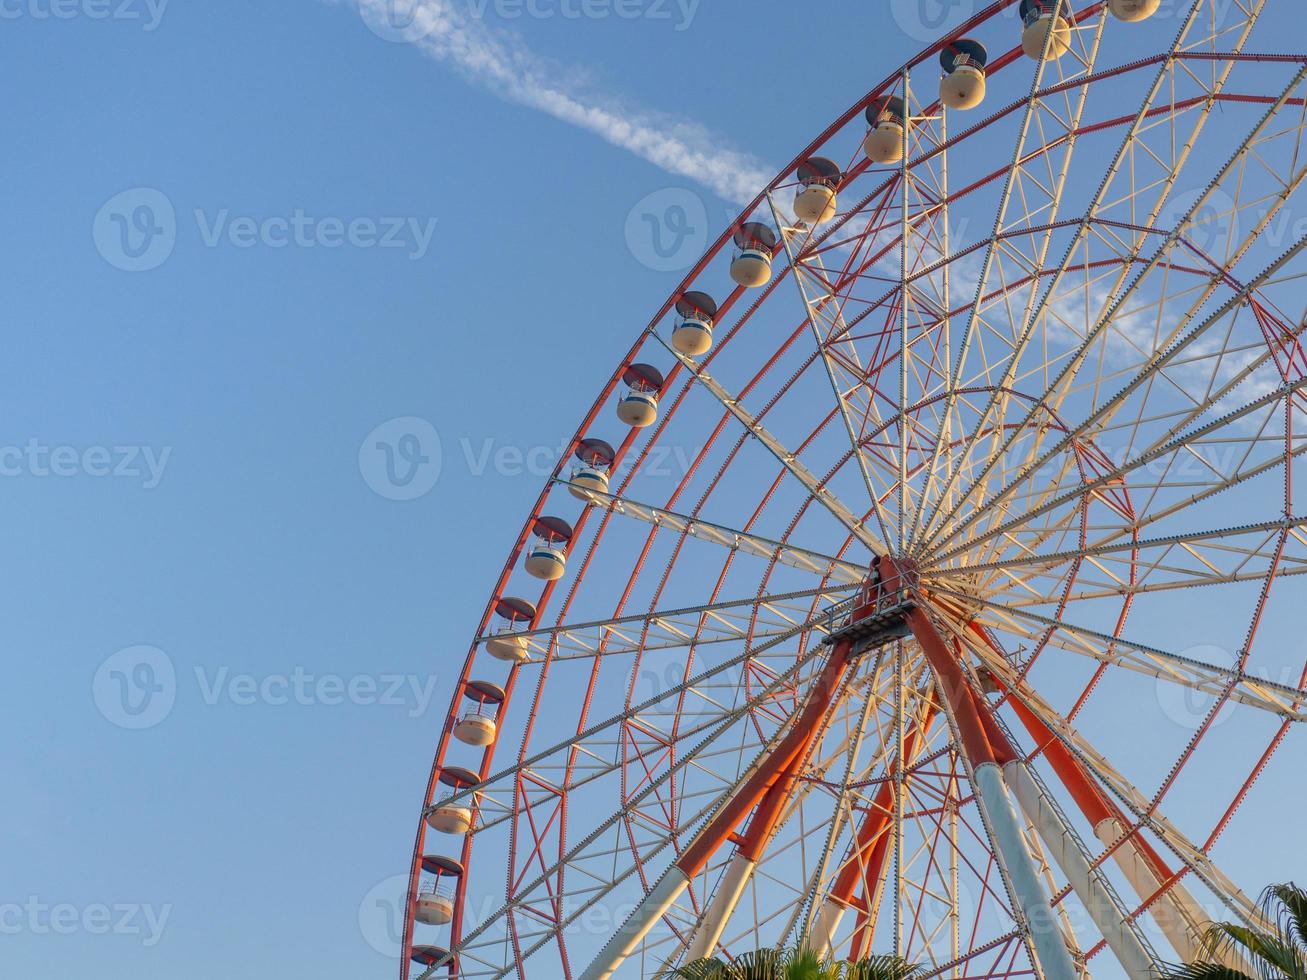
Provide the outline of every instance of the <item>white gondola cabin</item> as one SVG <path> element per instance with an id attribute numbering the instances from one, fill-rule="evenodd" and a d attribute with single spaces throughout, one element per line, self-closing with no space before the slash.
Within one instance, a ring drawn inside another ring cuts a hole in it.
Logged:
<path id="1" fill-rule="evenodd" d="M 534 540 L 528 546 L 524 565 L 527 572 L 535 578 L 552 582 L 562 578 L 566 570 L 567 546 L 574 534 L 570 524 L 560 518 L 552 517 L 541 517 L 535 521 L 532 531 Z"/>
<path id="2" fill-rule="evenodd" d="M 842 176 L 839 166 L 833 161 L 823 157 L 812 157 L 798 168 L 797 175 L 801 188 L 796 197 L 794 204 L 795 215 L 810 226 L 814 227 L 829 221 L 837 214 L 837 189 Z"/>
<path id="3" fill-rule="evenodd" d="M 674 349 L 687 356 L 696 357 L 710 351 L 713 341 L 713 332 L 718 306 L 710 295 L 698 291 L 690 291 L 682 295 L 676 302 L 677 323 L 672 332 L 671 342 Z"/>
<path id="4" fill-rule="evenodd" d="M 525 600 L 514 598 L 502 598 L 496 603 L 495 612 L 500 618 L 506 621 L 504 625 L 486 640 L 486 650 L 493 658 L 512 663 L 523 663 L 530 659 L 528 638 L 521 634 L 521 630 L 528 629 L 536 614 L 535 606 Z"/>
<path id="5" fill-rule="evenodd" d="M 953 110 L 970 110 L 980 105 L 986 95 L 986 69 L 988 54 L 984 45 L 974 39 L 965 38 L 947 43 L 939 58 L 945 74 L 940 83 L 940 99 L 942 104 Z"/>
<path id="6" fill-rule="evenodd" d="M 589 501 L 592 493 L 608 494 L 610 474 L 616 455 L 612 446 L 603 440 L 595 439 L 585 439 L 578 446 L 574 454 L 580 464 L 572 470 L 568 490 L 575 498 Z"/>
<path id="7" fill-rule="evenodd" d="M 658 417 L 658 397 L 664 383 L 663 375 L 656 368 L 646 364 L 631 364 L 624 373 L 623 380 L 626 390 L 619 400 L 617 410 L 618 418 L 626 424 L 635 428 L 643 428 L 653 424 Z"/>
<path id="8" fill-rule="evenodd" d="M 1023 52 L 1032 59 L 1039 60 L 1044 56 L 1046 44 L 1048 59 L 1060 59 L 1071 47 L 1071 25 L 1064 15 L 1057 11 L 1057 0 L 1021 0 L 1020 13 L 1023 22 L 1022 45 Z M 1062 12 L 1069 11 L 1069 3 L 1062 3 Z"/>
<path id="9" fill-rule="evenodd" d="M 466 792 L 480 781 L 478 775 L 473 771 L 459 767 L 448 766 L 441 769 L 438 783 L 450 789 L 431 809 L 426 818 L 428 826 L 436 832 L 459 836 L 466 835 L 471 829 L 474 817 L 473 808 L 476 802 L 476 794 Z"/>
<path id="10" fill-rule="evenodd" d="M 884 165 L 899 163 L 904 158 L 904 147 L 909 126 L 904 100 L 896 96 L 883 96 L 872 101 L 865 112 L 869 127 L 863 145 L 864 153 L 873 163 Z"/>
<path id="11" fill-rule="evenodd" d="M 502 687 L 487 681 L 471 681 L 465 686 L 464 694 L 474 705 L 462 715 L 454 726 L 454 736 L 463 743 L 478 747 L 484 747 L 492 744 L 497 736 L 497 719 L 500 708 L 507 695 Z"/>
<path id="12" fill-rule="evenodd" d="M 1153 16 L 1160 8 L 1161 0 L 1109 0 L 1109 9 L 1113 16 L 1122 21 L 1131 23 L 1145 20 Z"/>
<path id="13" fill-rule="evenodd" d="M 763 222 L 745 222 L 738 227 L 733 237 L 737 250 L 730 267 L 730 275 L 738 285 L 748 288 L 756 288 L 764 285 L 770 280 L 772 271 L 772 258 L 778 239 L 775 231 Z"/>
<path id="14" fill-rule="evenodd" d="M 440 926 L 453 922 L 458 884 L 464 873 L 463 865 L 452 858 L 439 855 L 426 855 L 422 858 L 421 867 L 426 877 L 419 887 L 415 908 L 415 921 L 425 925 Z"/>

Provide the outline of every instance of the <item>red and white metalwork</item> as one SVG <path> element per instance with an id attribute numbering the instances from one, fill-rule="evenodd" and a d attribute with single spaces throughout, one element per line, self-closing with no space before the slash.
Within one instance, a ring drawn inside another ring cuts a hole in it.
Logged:
<path id="1" fill-rule="evenodd" d="M 440 737 L 414 850 L 402 976 L 655 977 L 692 957 L 802 941 L 840 957 L 898 951 L 936 977 L 1150 975 L 1163 960 L 1190 959 L 1211 916 L 1257 922 L 1257 910 L 1212 855 L 1230 828 L 1261 831 L 1253 785 L 1307 709 L 1300 637 L 1307 520 L 1293 493 L 1307 443 L 1307 358 L 1302 347 L 1307 267 L 1302 231 L 1307 58 L 1257 31 L 1268 10 L 1262 0 L 1200 0 L 1155 17 L 1156 4 L 1043 2 L 1042 58 L 1011 0 L 1001 0 L 890 74 L 808 145 L 696 264 L 600 390 L 567 455 L 610 441 L 602 475 L 578 490 L 564 461 L 526 519 L 480 622 Z M 983 104 L 959 114 L 938 104 L 940 54 L 966 37 L 988 48 Z M 531 530 L 544 513 L 572 522 L 565 571 L 541 585 L 522 570 Z M 434 887 L 422 856 L 433 841 L 459 868 L 449 922 L 418 901 Z M 877 165 L 864 153 L 868 107 L 901 106 L 901 153 L 876 143 Z M 690 294 L 714 297 L 710 345 L 671 341 Z M 734 230 L 775 228 L 775 249 L 733 280 Z M 496 690 L 493 736 L 456 739 L 468 696 Z M 816 157 L 830 201 L 800 222 L 787 209 L 812 182 Z M 491 654 L 496 608 L 513 623 L 511 656 Z M 617 417 L 613 407 L 631 384 L 652 407 Z"/>

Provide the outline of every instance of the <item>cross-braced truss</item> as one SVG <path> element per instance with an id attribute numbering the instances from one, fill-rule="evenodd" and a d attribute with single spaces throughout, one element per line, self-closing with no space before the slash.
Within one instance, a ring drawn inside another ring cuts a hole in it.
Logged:
<path id="1" fill-rule="evenodd" d="M 1136 24 L 1115 19 L 1106 3 L 1043 2 L 1066 30 L 1043 35 L 1043 58 L 1022 53 L 1015 0 L 999 0 L 888 77 L 817 138 L 740 217 L 776 229 L 770 279 L 753 290 L 730 284 L 731 237 L 722 237 L 661 309 L 586 414 L 575 442 L 621 433 L 611 405 L 626 368 L 640 361 L 664 370 L 655 423 L 620 439 L 606 491 L 558 467 L 518 539 L 478 629 L 441 736 L 414 852 L 402 976 L 657 977 L 693 958 L 801 942 L 840 958 L 897 951 L 935 978 L 1149 974 L 1160 962 L 1192 959 L 1213 916 L 1257 923 L 1258 911 L 1212 856 L 1275 752 L 1307 711 L 1299 610 L 1307 561 L 1307 511 L 1293 496 L 1307 442 L 1307 238 L 1299 221 L 1307 201 L 1307 61 L 1263 29 L 1275 2 L 1198 0 Z M 937 97 L 938 52 L 965 33 L 990 47 L 986 103 L 967 113 L 944 108 Z M 532 590 L 521 563 L 533 524 L 544 514 L 574 521 L 563 577 Z M 691 356 L 673 338 L 673 306 L 691 289 L 717 298 L 711 350 Z M 901 99 L 901 161 L 876 165 L 864 152 L 864 109 Z M 834 210 L 808 225 L 791 205 L 806 161 L 833 160 Z M 421 903 L 435 872 L 456 876 L 447 924 Z M 471 702 L 494 721 L 489 744 L 456 735 Z M 512 594 L 520 617 L 506 642 L 494 612 Z"/>

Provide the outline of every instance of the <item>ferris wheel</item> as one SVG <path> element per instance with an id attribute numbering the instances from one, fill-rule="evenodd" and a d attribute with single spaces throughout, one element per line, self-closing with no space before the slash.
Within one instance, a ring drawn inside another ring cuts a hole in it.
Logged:
<path id="1" fill-rule="evenodd" d="M 1301 630 L 1307 518 L 1293 494 L 1307 445 L 1306 258 L 1301 227 L 1307 160 L 1307 59 L 1258 29 L 1265 2 L 1194 0 L 1158 15 L 1160 0 L 999 0 L 894 71 L 802 150 L 685 277 L 604 384 L 507 557 L 459 677 L 425 794 L 410 878 L 401 977 L 655 977 L 695 959 L 799 942 L 841 959 L 895 951 L 934 977 L 1149 977 L 1159 963 L 1192 959 L 1212 918 L 1259 923 L 1257 908 L 1218 864 L 1226 830 L 1258 835 L 1254 783 L 1307 712 Z"/>

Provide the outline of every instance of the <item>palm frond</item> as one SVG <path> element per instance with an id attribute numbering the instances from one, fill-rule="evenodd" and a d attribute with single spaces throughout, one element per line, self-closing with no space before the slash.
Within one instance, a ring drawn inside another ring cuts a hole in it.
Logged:
<path id="1" fill-rule="evenodd" d="M 1180 964 L 1169 967 L 1164 974 L 1166 980 L 1258 980 L 1246 973 L 1218 962 L 1197 962 L 1190 964 Z"/>
<path id="2" fill-rule="evenodd" d="M 784 976 L 785 980 L 834 980 L 838 975 L 838 968 L 811 949 L 801 948 L 792 951 L 787 955 Z"/>
<path id="3" fill-rule="evenodd" d="M 1215 923 L 1209 937 L 1212 951 L 1232 954 L 1250 959 L 1260 977 L 1264 980 L 1279 980 L 1284 977 L 1293 980 L 1307 980 L 1303 968 L 1303 959 L 1293 942 L 1287 943 L 1278 935 L 1264 932 L 1233 923 Z"/>
<path id="4" fill-rule="evenodd" d="M 711 958 L 705 958 L 684 965 L 672 972 L 669 976 L 681 980 L 734 980 L 735 976 L 733 965 L 725 961 Z"/>
<path id="5" fill-rule="evenodd" d="M 846 965 L 843 974 L 844 980 L 913 980 L 922 972 L 920 966 L 895 955 L 874 955 Z"/>
<path id="6" fill-rule="evenodd" d="M 1292 882 L 1269 886 L 1263 894 L 1262 899 L 1263 907 L 1269 917 L 1274 917 L 1282 940 L 1298 946 L 1301 952 L 1307 952 L 1307 892 Z"/>

